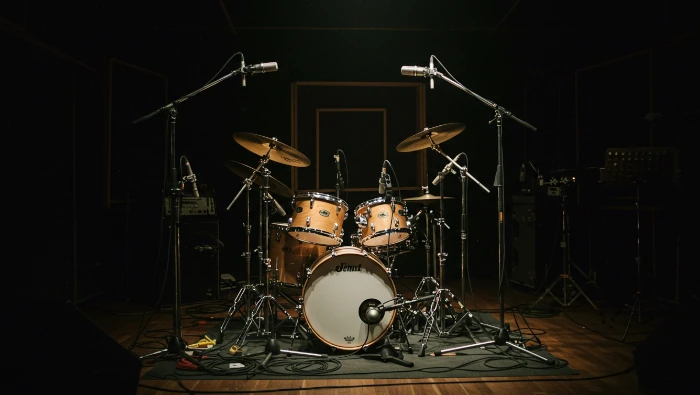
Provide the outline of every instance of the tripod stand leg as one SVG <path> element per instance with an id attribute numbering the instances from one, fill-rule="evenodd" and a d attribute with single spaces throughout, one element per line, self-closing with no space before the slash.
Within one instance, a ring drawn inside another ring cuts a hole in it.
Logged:
<path id="1" fill-rule="evenodd" d="M 638 297 L 639 293 L 638 292 L 635 296 L 635 300 L 632 306 L 632 308 L 624 333 L 621 339 L 623 341 L 625 341 L 632 318 L 637 310 L 639 310 L 640 317 L 641 315 L 641 308 L 639 296 Z"/>
<path id="2" fill-rule="evenodd" d="M 221 344 L 223 341 L 223 334 L 227 327 L 234 314 L 241 309 L 245 297 L 245 302 L 249 304 L 250 298 L 250 294 L 254 293 L 256 297 L 260 297 L 260 293 L 258 291 L 254 286 L 247 285 L 240 289 L 236 297 L 232 306 L 228 309 L 228 314 L 223 321 L 220 330 L 219 334 L 217 336 L 217 344 Z M 246 320 L 250 317 L 245 317 L 245 315 L 242 311 L 241 314 Z M 245 312 L 250 314 L 250 311 Z"/>
<path id="3" fill-rule="evenodd" d="M 530 309 L 534 308 L 534 306 L 538 304 L 547 294 L 551 294 L 558 302 L 559 300 L 556 296 L 551 293 L 552 288 L 560 281 L 562 280 L 562 277 L 560 276 L 553 282 L 550 285 L 545 291 L 530 307 Z"/>

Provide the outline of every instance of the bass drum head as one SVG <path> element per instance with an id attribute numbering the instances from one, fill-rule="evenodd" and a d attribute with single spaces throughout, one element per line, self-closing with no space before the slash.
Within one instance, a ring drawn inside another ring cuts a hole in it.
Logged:
<path id="1" fill-rule="evenodd" d="M 356 350 L 373 344 L 382 338 L 389 329 L 396 315 L 396 310 L 387 311 L 381 321 L 373 325 L 365 324 L 358 313 L 360 305 L 368 299 L 375 299 L 383 303 L 393 301 L 396 297 L 395 286 L 385 267 L 378 258 L 356 247 L 344 246 L 326 252 L 311 268 L 311 272 L 304 285 L 302 293 L 303 301 L 303 314 L 307 324 L 316 337 L 331 347 L 343 350 Z"/>

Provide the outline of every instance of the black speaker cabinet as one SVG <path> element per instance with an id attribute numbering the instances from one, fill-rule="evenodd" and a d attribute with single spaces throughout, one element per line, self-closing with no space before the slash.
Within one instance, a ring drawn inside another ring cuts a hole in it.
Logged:
<path id="1" fill-rule="evenodd" d="M 547 198 L 539 195 L 514 195 L 512 199 L 510 237 L 511 247 L 509 279 L 510 282 L 531 288 L 539 288 L 546 279 L 544 277 L 547 264 L 551 261 L 552 248 L 556 247 L 555 254 L 560 254 L 557 242 L 552 238 L 557 236 L 554 230 L 557 225 L 556 212 L 549 207 Z"/>
<path id="2" fill-rule="evenodd" d="M 120 344 L 100 328 L 73 303 L 62 303 L 47 299 L 41 306 L 42 310 L 42 322 L 38 325 L 30 325 L 21 330 L 22 335 L 45 346 L 38 348 L 43 351 L 54 346 L 59 348 L 55 351 L 55 358 L 38 376 L 36 370 L 28 369 L 20 369 L 20 379 L 17 383 L 19 387 L 15 393 L 57 393 L 127 395 L 137 393 L 142 364 L 139 357 Z M 37 356 L 30 353 L 19 353 L 20 361 L 19 366 L 30 366 L 37 361 Z"/>
<path id="3" fill-rule="evenodd" d="M 184 216 L 180 223 L 180 262 L 181 302 L 184 304 L 218 299 L 220 295 L 219 253 L 222 244 L 219 238 L 219 222 Z M 168 305 L 174 303 L 174 277 L 173 273 L 174 267 L 171 260 L 167 276 L 164 280 L 166 285 L 161 304 Z M 161 268 L 159 279 L 163 279 L 163 268 Z"/>

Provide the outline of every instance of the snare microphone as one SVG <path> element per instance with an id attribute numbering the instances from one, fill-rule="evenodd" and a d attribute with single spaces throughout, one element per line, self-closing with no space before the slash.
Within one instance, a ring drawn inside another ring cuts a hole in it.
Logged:
<path id="1" fill-rule="evenodd" d="M 378 193 L 382 195 L 386 193 L 386 174 L 387 176 L 386 170 L 386 166 L 383 164 L 381 173 L 380 174 L 379 182 Z"/>

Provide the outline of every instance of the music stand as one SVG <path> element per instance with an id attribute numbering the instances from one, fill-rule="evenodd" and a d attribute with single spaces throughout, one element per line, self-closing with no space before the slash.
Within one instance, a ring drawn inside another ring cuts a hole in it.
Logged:
<path id="1" fill-rule="evenodd" d="M 678 183 L 678 149 L 674 147 L 635 147 L 633 148 L 607 148 L 605 156 L 605 167 L 601 173 L 602 181 L 611 186 L 634 186 L 636 194 L 635 199 L 637 250 L 636 260 L 637 286 L 629 318 L 621 340 L 625 340 L 633 316 L 637 311 L 639 323 L 642 321 L 641 297 L 642 291 L 641 262 L 640 191 L 642 185 L 658 185 L 664 183 Z"/>

